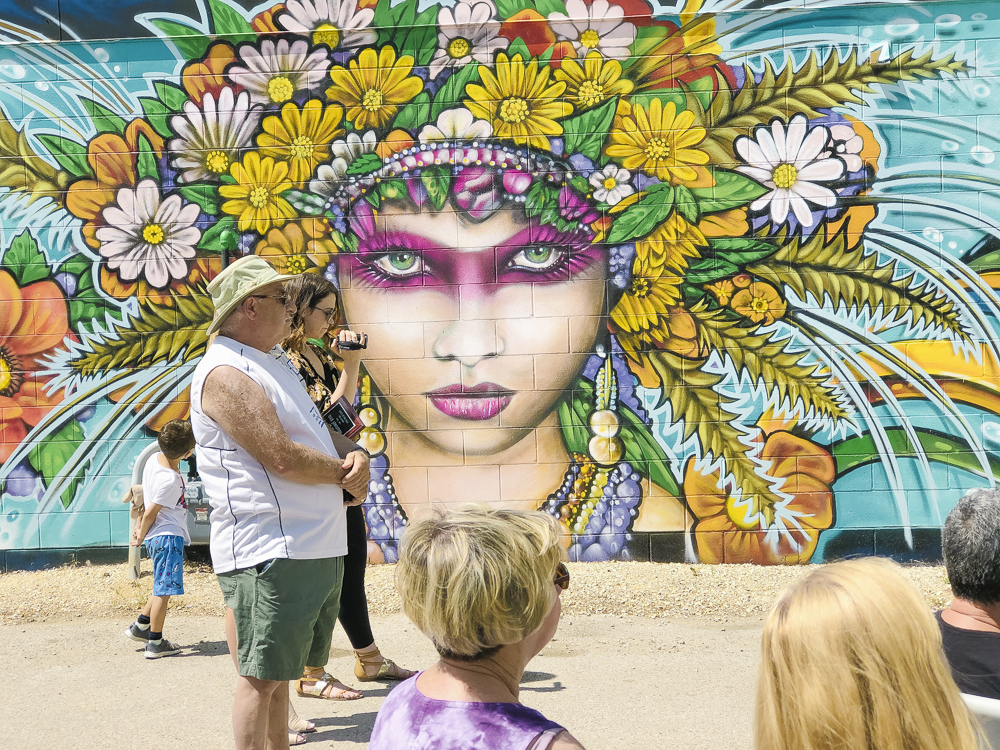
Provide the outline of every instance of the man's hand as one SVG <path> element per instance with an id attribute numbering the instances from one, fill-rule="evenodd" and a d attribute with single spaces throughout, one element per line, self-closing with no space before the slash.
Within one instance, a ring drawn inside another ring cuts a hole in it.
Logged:
<path id="1" fill-rule="evenodd" d="M 364 502 L 367 492 L 367 486 L 370 479 L 369 458 L 365 452 L 356 450 L 347 454 L 343 462 L 343 469 L 348 473 L 339 484 L 347 493 L 353 496 L 353 500 L 344 500 L 347 505 L 358 505 Z"/>
<path id="2" fill-rule="evenodd" d="M 130 545 L 140 547 L 143 541 L 139 536 L 139 528 L 137 527 L 132 530 Z"/>

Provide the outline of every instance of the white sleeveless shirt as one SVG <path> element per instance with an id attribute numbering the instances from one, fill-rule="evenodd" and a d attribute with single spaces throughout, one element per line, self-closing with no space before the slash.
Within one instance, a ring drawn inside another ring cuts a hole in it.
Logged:
<path id="1" fill-rule="evenodd" d="M 346 515 L 343 490 L 334 484 L 310 485 L 295 483 L 269 472 L 202 411 L 202 390 L 207 375 L 218 366 L 229 366 L 242 372 L 263 388 L 290 440 L 332 456 L 339 457 L 325 424 L 294 370 L 267 354 L 226 337 L 218 336 L 195 369 L 191 389 L 191 421 L 197 445 L 198 469 L 212 507 L 210 547 L 214 570 L 217 574 L 251 567 L 275 558 L 316 559 L 347 555 Z"/>

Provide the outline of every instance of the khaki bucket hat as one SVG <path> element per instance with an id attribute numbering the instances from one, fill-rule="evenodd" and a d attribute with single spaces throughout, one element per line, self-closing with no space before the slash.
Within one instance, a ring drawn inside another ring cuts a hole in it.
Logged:
<path id="1" fill-rule="evenodd" d="M 277 281 L 285 281 L 296 277 L 293 275 L 281 275 L 264 259 L 255 255 L 239 258 L 228 266 L 207 285 L 215 308 L 215 315 L 207 330 L 208 335 L 216 332 L 231 312 L 244 300 L 260 288 Z"/>

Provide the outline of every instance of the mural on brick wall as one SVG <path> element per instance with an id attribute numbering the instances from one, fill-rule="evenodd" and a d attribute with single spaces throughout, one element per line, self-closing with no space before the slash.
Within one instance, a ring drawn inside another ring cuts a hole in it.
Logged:
<path id="1" fill-rule="evenodd" d="M 213 311 L 205 287 L 227 260 L 256 252 L 284 272 L 323 274 L 341 288 L 345 323 L 370 335 L 357 406 L 366 427 L 359 441 L 375 456 L 366 513 L 374 558 L 393 560 L 406 519 L 430 505 L 475 499 L 548 511 L 565 524 L 574 560 L 648 559 L 659 532 L 680 532 L 685 558 L 707 562 L 805 563 L 852 551 L 852 529 L 887 530 L 919 556 L 916 529 L 936 528 L 964 489 L 992 483 L 1000 462 L 1000 242 L 995 154 L 998 106 L 991 92 L 1000 22 L 977 3 L 811 3 L 698 0 L 467 0 L 440 5 L 412 0 L 294 0 L 247 10 L 224 0 L 139 5 L 119 0 L 107 9 L 135 22 L 135 39 L 93 39 L 94 8 L 62 2 L 61 15 L 0 19 L 0 480 L 4 481 L 0 549 L 125 544 L 128 520 L 120 500 L 136 457 L 164 421 L 188 414 L 188 384 Z"/>

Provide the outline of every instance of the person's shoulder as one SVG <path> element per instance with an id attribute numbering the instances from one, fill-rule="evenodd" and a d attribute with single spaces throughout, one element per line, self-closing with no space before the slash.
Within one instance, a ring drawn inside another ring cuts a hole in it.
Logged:
<path id="1" fill-rule="evenodd" d="M 575 739 L 567 730 L 564 730 L 557 735 L 549 746 L 549 750 L 585 750 L 584 746 Z"/>

